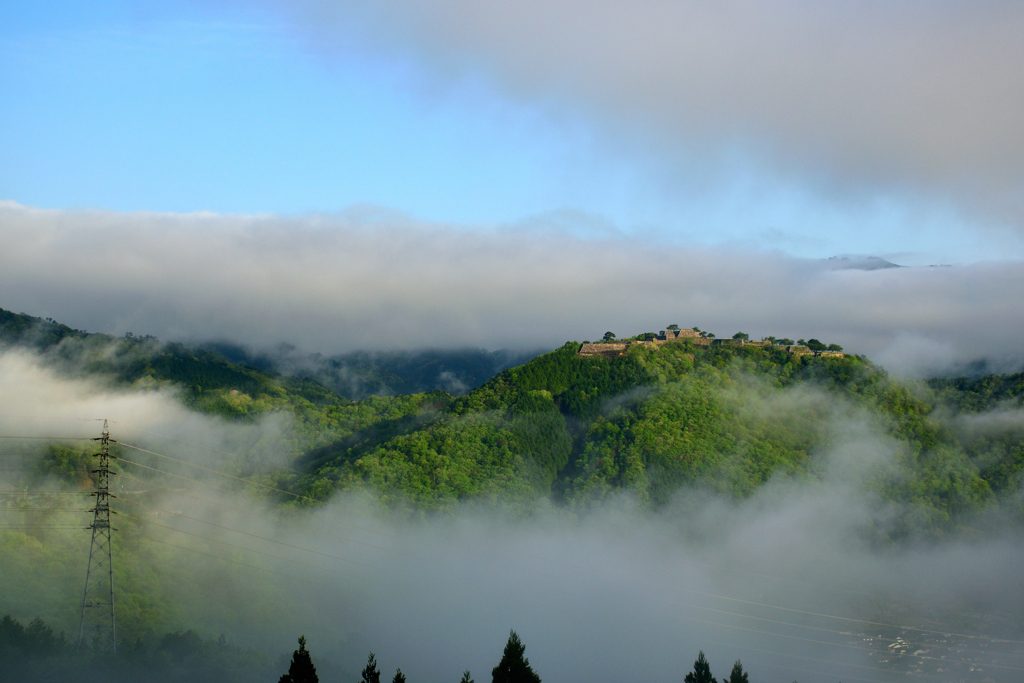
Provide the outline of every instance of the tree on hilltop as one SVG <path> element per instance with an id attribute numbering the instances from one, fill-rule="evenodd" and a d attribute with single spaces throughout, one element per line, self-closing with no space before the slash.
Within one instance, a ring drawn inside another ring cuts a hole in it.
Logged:
<path id="1" fill-rule="evenodd" d="M 728 679 L 722 679 L 722 683 L 749 683 L 748 674 L 744 671 L 740 660 L 737 660 L 735 663 Z"/>
<path id="2" fill-rule="evenodd" d="M 377 668 L 377 664 L 374 653 L 370 652 L 368 658 L 367 663 L 361 673 L 363 683 L 380 683 L 380 673 Z"/>
<path id="3" fill-rule="evenodd" d="M 748 333 L 742 332 L 736 332 L 731 338 L 745 341 L 749 341 L 750 337 Z"/>
<path id="4" fill-rule="evenodd" d="M 603 336 L 603 341 L 606 343 L 614 341 L 616 338 L 616 334 L 608 330 Z"/>
<path id="5" fill-rule="evenodd" d="M 828 343 L 827 349 L 828 351 L 832 351 L 839 352 L 843 351 L 843 347 L 837 344 L 833 343 L 829 344 Z"/>
<path id="6" fill-rule="evenodd" d="M 680 329 L 678 324 L 671 324 L 666 327 L 667 330 L 678 330 Z"/>
<path id="7" fill-rule="evenodd" d="M 694 663 L 694 667 L 692 672 L 686 674 L 684 678 L 684 683 L 716 683 L 715 679 L 710 672 L 710 668 L 703 651 L 699 651 L 698 658 Z"/>
<path id="8" fill-rule="evenodd" d="M 820 341 L 816 339 L 812 338 L 807 340 L 806 344 L 808 348 L 814 351 L 819 351 L 826 350 L 826 345 Z"/>
<path id="9" fill-rule="evenodd" d="M 306 649 L 306 640 L 304 635 L 298 638 L 299 648 L 294 651 L 288 673 L 281 676 L 278 683 L 318 683 L 319 679 L 309 653 Z"/>
<path id="10" fill-rule="evenodd" d="M 512 630 L 504 650 L 502 658 L 499 663 L 492 671 L 492 683 L 541 683 L 541 679 L 538 674 L 533 671 L 529 664 L 529 660 L 524 656 L 525 648 L 516 632 Z"/>

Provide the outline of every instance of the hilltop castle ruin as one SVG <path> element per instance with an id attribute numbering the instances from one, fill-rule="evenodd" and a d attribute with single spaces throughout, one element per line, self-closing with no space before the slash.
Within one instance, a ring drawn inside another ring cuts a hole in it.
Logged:
<path id="1" fill-rule="evenodd" d="M 663 330 L 649 340 L 630 340 L 619 342 L 583 343 L 578 353 L 583 356 L 614 356 L 623 355 L 630 346 L 644 346 L 656 349 L 664 344 L 688 342 L 697 346 L 738 346 L 775 347 L 770 340 L 752 341 L 740 339 L 713 339 L 692 328 L 672 330 Z M 846 357 L 845 353 L 837 351 L 813 351 L 809 347 L 800 345 L 785 345 L 776 347 L 791 354 L 838 358 Z"/>

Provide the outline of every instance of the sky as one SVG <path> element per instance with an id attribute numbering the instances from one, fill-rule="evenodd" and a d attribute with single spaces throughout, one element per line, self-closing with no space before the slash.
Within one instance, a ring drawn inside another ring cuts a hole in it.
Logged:
<path id="1" fill-rule="evenodd" d="M 389 298 L 359 292 L 377 319 L 346 314 L 345 278 L 322 283 L 344 301 L 325 301 L 318 318 L 274 308 L 263 316 L 275 334 L 255 335 L 257 343 L 295 342 L 316 351 L 344 351 L 381 338 L 396 321 L 383 309 L 420 310 L 421 291 L 433 291 L 452 303 L 437 319 L 465 322 L 448 333 L 423 334 L 432 344 L 526 344 L 598 335 L 613 325 L 659 328 L 685 314 L 697 325 L 713 311 L 729 327 L 760 324 L 722 313 L 732 300 L 682 284 L 660 315 L 645 301 L 601 298 L 607 319 L 589 318 L 573 329 L 551 322 L 573 317 L 574 301 L 534 284 L 563 282 L 537 270 L 567 257 L 584 279 L 625 284 L 652 261 L 615 258 L 624 254 L 659 255 L 661 268 L 690 273 L 711 262 L 758 263 L 773 279 L 836 255 L 872 255 L 914 268 L 939 265 L 984 272 L 986 298 L 1024 258 L 1024 43 L 1024 8 L 1012 3 L 892 2 L 835 3 L 787 2 L 525 2 L 500 7 L 453 0 L 390 2 L 223 0 L 216 2 L 0 2 L 0 194 L 5 242 L 61 224 L 119 263 L 132 263 L 196 221 L 221 250 L 217 271 L 292 269 L 297 278 L 308 265 L 276 263 L 267 243 L 247 253 L 230 236 L 242 225 L 277 225 L 304 244 L 309 234 L 335 234 L 334 260 L 325 253 L 322 266 L 337 272 L 352 260 L 345 246 L 354 225 Z M 191 307 L 169 296 L 199 259 L 184 245 L 158 278 L 166 294 L 140 299 L 130 281 L 115 281 L 88 301 L 46 272 L 22 273 L 0 293 L 1 305 L 100 331 L 203 337 L 254 334 L 229 320 L 218 333 L 207 308 L 231 308 L 228 285 L 205 291 Z M 885 339 L 863 349 L 878 354 L 925 335 L 932 346 L 957 347 L 950 310 L 976 305 L 1005 317 L 1007 305 L 956 289 L 972 278 L 955 272 L 937 289 L 954 292 L 955 305 L 932 294 L 924 309 L 940 312 L 930 327 L 886 319 Z M 501 292 L 515 294 L 479 316 L 445 285 L 452 269 L 485 272 L 493 263 L 465 251 L 467 243 L 498 255 L 511 248 Z M 8 268 L 32 258 L 61 260 L 67 239 L 6 256 Z M 764 334 L 774 334 L 794 313 L 778 304 L 765 311 Z M 864 304 L 852 296 L 833 298 L 836 320 L 862 317 L 846 308 Z M 83 314 L 128 297 L 138 302 L 118 315 Z M 881 305 L 918 311 L 921 302 L 905 298 Z M 391 276 L 419 270 L 424 287 Z M 494 332 L 508 306 L 516 325 Z M 426 242 L 433 269 L 410 246 Z M 984 319 L 974 329 L 1008 325 L 1006 320 Z M 958 347 L 946 354 L 968 363 L 971 354 Z M 140 239 L 106 242 L 126 230 Z M 790 281 L 786 286 L 815 287 L 815 281 Z M 1000 343 L 1001 357 L 1019 353 Z M 158 316 L 177 306 L 174 321 Z M 530 316 L 531 301 L 545 313 Z M 364 325 L 364 334 L 340 333 Z"/>

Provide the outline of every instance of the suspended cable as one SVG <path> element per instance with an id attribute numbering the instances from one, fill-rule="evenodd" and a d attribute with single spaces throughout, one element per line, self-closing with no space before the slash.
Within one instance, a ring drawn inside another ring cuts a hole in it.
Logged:
<path id="1" fill-rule="evenodd" d="M 145 449 L 120 441 L 120 445 L 132 449 L 176 462 L 224 477 L 262 488 L 279 493 L 295 497 L 297 499 L 306 500 L 317 504 L 322 505 L 324 501 L 281 489 L 275 487 L 232 475 L 180 459 L 158 453 Z"/>
<path id="2" fill-rule="evenodd" d="M 132 480 L 150 485 L 176 495 L 234 510 L 250 516 L 254 516 L 276 524 L 281 524 L 320 534 L 335 539 L 358 544 L 386 551 L 399 552 L 391 548 L 387 548 L 337 535 L 306 525 L 282 519 L 261 514 L 222 502 L 196 496 L 148 482 L 143 482 L 135 477 L 129 475 Z M 134 465 L 159 472 L 163 471 L 120 458 L 121 462 L 125 462 Z"/>
<path id="3" fill-rule="evenodd" d="M 80 512 L 91 512 L 91 509 L 64 508 L 44 507 L 18 508 L 10 507 L 8 508 L 0 508 L 0 511 L 17 511 L 22 512 L 45 511 L 57 511 Z"/>
<path id="4" fill-rule="evenodd" d="M 327 572 L 338 574 L 347 578 L 359 579 L 363 577 L 346 573 L 341 571 L 303 562 L 290 558 L 281 557 L 273 554 L 228 542 L 163 524 L 128 513 L 121 513 L 126 517 L 131 518 L 151 526 L 190 536 L 255 554 L 262 555 L 273 559 Z"/>
<path id="5" fill-rule="evenodd" d="M 0 439 L 29 440 L 45 440 L 49 441 L 64 440 L 86 441 L 95 439 L 92 437 L 72 437 L 50 436 L 26 436 L 4 435 L 0 435 Z"/>
<path id="6" fill-rule="evenodd" d="M 303 578 L 287 574 L 263 567 L 243 562 L 222 556 L 204 552 L 194 548 L 178 545 L 147 536 L 140 536 L 148 542 L 160 544 L 173 548 L 205 556 L 221 561 L 230 563 L 260 571 L 285 577 L 291 580 L 323 586 L 332 586 L 329 583 L 312 579 Z"/>
<path id="7" fill-rule="evenodd" d="M 49 495 L 84 495 L 89 496 L 93 495 L 93 492 L 87 491 L 13 491 L 0 491 L 0 496 L 10 496 L 15 495 L 26 496 Z"/>
<path id="8" fill-rule="evenodd" d="M 139 467 L 182 480 L 222 492 L 229 492 L 213 486 L 208 483 L 180 475 L 122 458 L 118 458 L 119 461 L 134 465 Z M 336 520 L 331 520 L 336 524 L 392 539 L 396 539 L 396 537 L 381 531 L 364 528 L 347 522 Z M 357 540 L 352 542 L 362 543 Z"/>
<path id="9" fill-rule="evenodd" d="M 160 508 L 153 508 L 179 517 L 243 535 L 297 550 L 357 565 L 384 572 L 383 568 L 378 567 L 361 562 L 298 546 L 223 525 L 218 524 L 187 515 L 181 512 Z"/>

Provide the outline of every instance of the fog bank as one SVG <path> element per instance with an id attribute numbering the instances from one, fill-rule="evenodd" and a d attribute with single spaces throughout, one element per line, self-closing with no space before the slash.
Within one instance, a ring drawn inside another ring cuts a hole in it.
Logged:
<path id="1" fill-rule="evenodd" d="M 121 512 L 120 557 L 137 568 L 118 585 L 120 591 L 153 591 L 153 602 L 133 602 L 135 609 L 170 628 L 194 628 L 270 652 L 290 652 L 297 633 L 306 633 L 312 653 L 358 672 L 368 651 L 375 651 L 386 677 L 398 666 L 414 681 L 455 681 L 466 667 L 485 681 L 512 627 L 523 637 L 531 663 L 546 681 L 678 680 L 702 648 L 719 677 L 739 658 L 757 681 L 903 680 L 917 670 L 945 679 L 1016 681 L 1024 667 L 1023 592 L 1018 571 L 1024 552 L 1018 527 L 995 519 L 984 533 L 935 541 L 880 545 L 871 530 L 886 526 L 897 511 L 875 499 L 863 484 L 892 461 L 897 445 L 839 404 L 833 414 L 831 448 L 813 455 L 820 476 L 803 479 L 776 478 L 745 501 L 726 500 L 701 491 L 681 490 L 668 508 L 650 513 L 622 495 L 588 511 L 570 513 L 541 502 L 526 512 L 468 503 L 452 514 L 434 517 L 382 510 L 367 493 L 342 494 L 320 509 L 288 512 L 210 470 L 233 472 L 234 452 L 248 454 L 257 435 L 275 441 L 281 424 L 244 425 L 188 414 L 163 392 L 109 392 L 87 381 L 62 379 L 22 353 L 0 355 L 0 405 L 22 407 L 4 412 L 0 430 L 30 436 L 97 432 L 92 416 L 108 417 L 115 439 L 200 466 L 205 470 L 137 451 L 121 453 L 176 477 L 123 463 L 115 507 Z M 73 615 L 81 578 L 71 565 L 66 584 L 52 582 L 46 595 L 17 594 L 19 610 L 30 611 L 32 599 Z M 974 418 L 968 428 L 981 432 L 1021 423 L 1020 412 L 1003 407 L 990 419 Z M 84 559 L 88 534 L 66 534 L 68 557 Z M 816 398 L 800 390 L 765 409 L 781 410 Z M 158 561 L 158 581 L 137 569 Z M 162 600 L 176 608 L 161 614 Z"/>
<path id="2" fill-rule="evenodd" d="M 326 354 L 355 350 L 485 347 L 519 349 L 550 348 L 567 340 L 598 339 L 607 329 L 622 335 L 661 329 L 667 324 L 696 325 L 726 337 L 739 330 L 758 336 L 815 337 L 879 359 L 895 371 L 918 375 L 939 372 L 985 358 L 993 369 L 1018 369 L 1024 324 L 1015 302 L 1024 299 L 1024 265 L 1017 262 L 971 264 L 948 268 L 835 269 L 829 262 L 797 259 L 774 253 L 689 248 L 624 237 L 545 234 L 514 227 L 483 229 L 421 223 L 399 216 L 368 218 L 352 213 L 287 217 L 38 210 L 7 202 L 0 205 L 0 232 L 6 247 L 0 258 L 0 307 L 55 318 L 77 328 L 120 334 L 130 331 L 171 340 L 225 339 L 262 348 L 283 342 Z"/>

